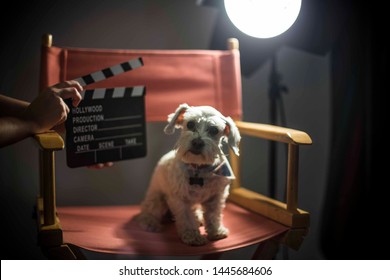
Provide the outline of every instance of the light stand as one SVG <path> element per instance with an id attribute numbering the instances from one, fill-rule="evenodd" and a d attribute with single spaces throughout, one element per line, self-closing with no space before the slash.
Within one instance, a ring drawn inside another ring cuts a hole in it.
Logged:
<path id="1" fill-rule="evenodd" d="M 280 116 L 281 126 L 286 126 L 287 124 L 283 101 L 282 94 L 288 92 L 288 88 L 283 84 L 281 82 L 281 74 L 277 70 L 276 55 L 272 55 L 271 68 L 269 80 L 269 103 L 270 101 L 269 119 L 271 124 L 277 124 L 278 118 L 277 118 L 279 110 Z M 270 144 L 268 158 L 269 156 L 269 162 L 268 189 L 270 197 L 275 198 L 276 196 L 276 192 L 277 160 L 277 143 L 274 141 L 269 141 L 269 146 Z"/>

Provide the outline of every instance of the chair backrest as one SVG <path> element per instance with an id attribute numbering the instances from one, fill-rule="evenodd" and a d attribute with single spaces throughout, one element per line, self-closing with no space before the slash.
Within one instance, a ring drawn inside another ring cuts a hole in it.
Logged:
<path id="1" fill-rule="evenodd" d="M 43 37 L 41 61 L 41 76 L 40 85 L 41 89 L 59 82 L 77 78 L 138 57 L 143 58 L 144 66 L 136 70 L 127 72 L 87 86 L 86 89 L 134 86 L 142 85 L 146 86 L 146 121 L 166 121 L 168 114 L 173 112 L 180 103 L 187 103 L 192 106 L 205 105 L 213 106 L 223 114 L 238 120 L 242 118 L 241 84 L 240 62 L 238 46 L 238 42 L 231 38 L 228 44 L 229 50 L 224 51 L 216 50 L 129 50 L 110 49 L 72 48 L 52 46 L 52 37 L 48 34 Z"/>

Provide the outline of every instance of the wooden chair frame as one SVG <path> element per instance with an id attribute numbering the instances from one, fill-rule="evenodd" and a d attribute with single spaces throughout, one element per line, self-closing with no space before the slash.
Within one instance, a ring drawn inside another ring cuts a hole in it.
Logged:
<path id="1" fill-rule="evenodd" d="M 236 178 L 232 183 L 229 200 L 241 206 L 291 228 L 278 241 L 297 251 L 308 231 L 310 222 L 310 213 L 298 208 L 298 178 L 299 156 L 299 146 L 312 144 L 312 140 L 307 133 L 297 130 L 272 125 L 253 123 L 236 120 L 236 124 L 242 136 L 249 136 L 284 143 L 288 146 L 286 194 L 287 198 L 285 203 L 245 188 L 241 186 L 240 165 L 240 160 L 234 153 L 230 153 L 231 162 Z M 59 252 L 67 254 L 69 258 L 77 258 L 81 257 L 73 247 L 63 243 L 61 225 L 56 213 L 56 190 L 55 167 L 55 152 L 64 149 L 64 142 L 61 136 L 53 130 L 48 132 L 35 135 L 34 138 L 39 146 L 40 191 L 37 200 L 38 239 L 40 246 L 55 256 Z M 48 34 L 43 37 L 42 45 L 48 47 L 52 45 L 52 36 Z M 228 42 L 228 49 L 238 49 L 238 41 L 231 38 Z M 272 240 L 271 244 L 276 242 Z"/>

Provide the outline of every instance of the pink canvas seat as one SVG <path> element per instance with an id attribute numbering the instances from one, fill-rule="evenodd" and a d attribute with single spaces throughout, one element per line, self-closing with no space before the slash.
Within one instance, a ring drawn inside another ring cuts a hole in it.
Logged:
<path id="1" fill-rule="evenodd" d="M 228 203 L 224 213 L 224 224 L 231 230 L 228 238 L 208 243 L 204 246 L 190 247 L 182 242 L 177 233 L 173 222 L 166 222 L 161 233 L 146 232 L 140 228 L 134 220 L 135 215 L 139 213 L 140 209 L 139 205 L 117 206 L 96 206 L 58 207 L 58 214 L 61 222 L 64 239 L 64 243 L 71 244 L 90 251 L 122 255 L 186 256 L 214 254 L 248 246 L 279 236 L 287 231 L 288 227 L 251 212 L 232 203 Z"/>
<path id="2" fill-rule="evenodd" d="M 182 244 L 179 239 L 172 224 L 167 224 L 162 233 L 150 233 L 142 231 L 131 219 L 139 212 L 139 205 L 107 206 L 86 206 L 56 207 L 56 187 L 54 157 L 55 151 L 64 149 L 64 142 L 60 135 L 53 131 L 36 135 L 35 138 L 40 146 L 40 157 L 41 187 L 37 203 L 39 244 L 49 258 L 83 258 L 79 248 L 97 252 L 124 255 L 184 256 L 197 255 L 215 256 L 223 252 L 255 244 L 259 245 L 255 258 L 271 258 L 276 251 L 278 244 L 283 243 L 294 249 L 298 249 L 308 231 L 309 223 L 309 213 L 299 209 L 297 203 L 298 179 L 298 147 L 302 144 L 311 144 L 311 138 L 304 132 L 270 125 L 242 122 L 240 61 L 237 40 L 229 40 L 229 49 L 225 51 L 193 50 L 107 50 L 88 48 L 72 48 L 52 46 L 52 35 L 45 35 L 42 48 L 41 79 L 40 83 L 41 89 L 61 81 L 73 79 L 134 58 L 142 57 L 145 66 L 87 86 L 87 89 L 100 88 L 127 87 L 146 85 L 146 121 L 166 121 L 167 117 L 180 103 L 189 103 L 193 106 L 200 105 L 210 105 L 234 119 L 243 137 L 247 135 L 285 143 L 288 147 L 287 190 L 287 198 L 285 202 L 275 200 L 241 186 L 240 162 L 233 152 L 229 158 L 236 177 L 232 185 L 228 203 L 224 213 L 224 221 L 231 233 L 226 239 L 211 242 L 205 246 L 195 247 Z"/>

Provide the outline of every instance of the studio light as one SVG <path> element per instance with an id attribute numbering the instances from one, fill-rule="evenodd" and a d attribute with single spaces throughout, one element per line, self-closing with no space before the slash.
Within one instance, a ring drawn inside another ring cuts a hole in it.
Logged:
<path id="1" fill-rule="evenodd" d="M 271 38 L 282 34 L 292 26 L 298 17 L 301 7 L 301 0 L 239 0 L 241 1 L 233 0 L 224 0 L 224 7 L 229 18 L 236 27 L 247 35 L 258 38 Z"/>

